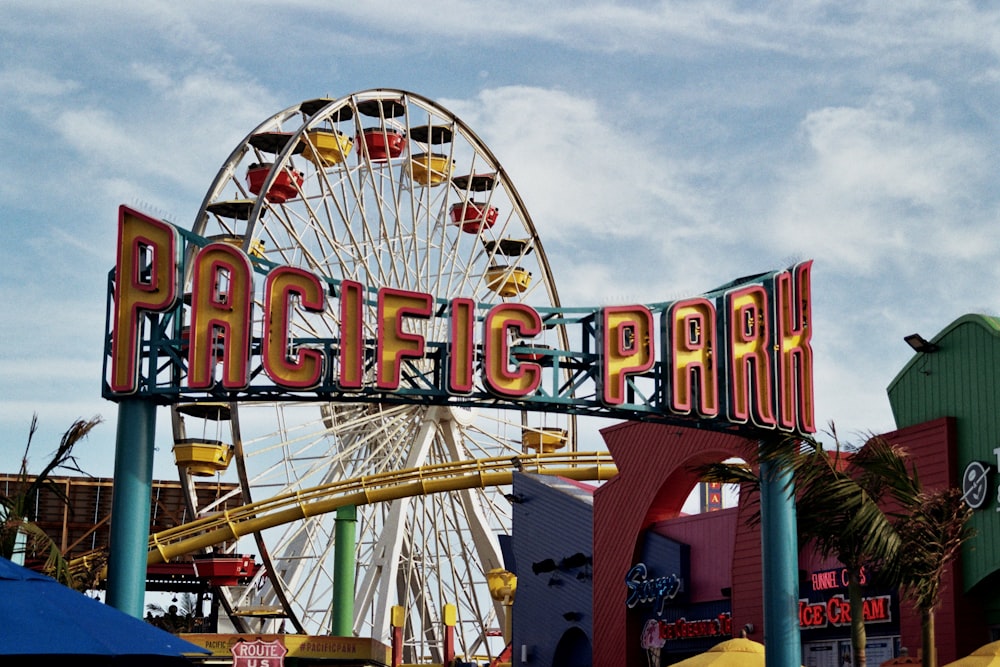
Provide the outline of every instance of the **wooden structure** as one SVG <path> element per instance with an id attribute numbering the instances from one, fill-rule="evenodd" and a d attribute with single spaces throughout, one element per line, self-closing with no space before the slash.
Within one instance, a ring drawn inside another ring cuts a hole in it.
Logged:
<path id="1" fill-rule="evenodd" d="M 37 516 L 35 523 L 53 539 L 67 558 L 72 559 L 96 552 L 108 553 L 110 532 L 113 479 L 76 476 L 54 476 L 49 478 L 70 501 L 65 504 L 52 489 L 43 489 L 36 502 Z M 179 481 L 153 481 L 149 530 L 151 534 L 191 521 L 194 517 L 185 502 L 183 490 Z M 150 567 L 147 578 L 147 590 L 181 591 L 198 581 L 189 558 L 178 562 Z M 207 507 L 217 503 L 218 511 L 234 508 L 244 504 L 238 485 L 232 483 L 200 482 L 195 485 L 199 507 Z M 0 494 L 15 495 L 23 481 L 19 475 L 3 473 L 0 477 Z"/>

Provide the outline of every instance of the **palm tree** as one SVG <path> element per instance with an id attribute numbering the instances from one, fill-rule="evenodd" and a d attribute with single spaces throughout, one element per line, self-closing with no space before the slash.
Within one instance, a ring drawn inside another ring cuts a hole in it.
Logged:
<path id="1" fill-rule="evenodd" d="M 37 413 L 32 418 L 27 441 L 16 482 L 10 488 L 9 492 L 0 492 L 0 556 L 10 559 L 26 554 L 43 555 L 45 559 L 44 571 L 61 582 L 78 589 L 85 583 L 70 572 L 67 561 L 55 541 L 35 523 L 37 499 L 43 489 L 53 494 L 62 502 L 68 505 L 69 499 L 62 487 L 51 480 L 50 476 L 56 469 L 66 469 L 83 474 L 73 454 L 73 448 L 93 430 L 103 419 L 98 415 L 89 420 L 79 419 L 64 433 L 57 448 L 44 468 L 38 475 L 32 476 L 28 474 L 28 455 L 37 427 Z"/>
<path id="2" fill-rule="evenodd" d="M 861 449 L 843 448 L 831 426 L 835 444 L 834 451 L 828 452 L 813 439 L 805 441 L 803 449 L 789 461 L 795 486 L 801 545 L 812 543 L 823 558 L 835 557 L 844 567 L 848 576 L 848 596 L 851 612 L 851 636 L 855 667 L 866 667 L 867 661 L 861 573 L 866 564 L 882 571 L 894 562 L 903 544 L 891 517 L 881 509 L 893 489 L 906 489 L 912 481 L 908 468 L 906 451 L 880 438 L 871 438 Z"/>
<path id="3" fill-rule="evenodd" d="M 946 567 L 958 556 L 964 543 L 974 536 L 968 524 L 973 511 L 965 501 L 959 488 L 950 487 L 929 492 L 920 491 L 916 496 L 907 499 L 911 510 L 900 517 L 896 527 L 903 545 L 896 566 L 896 580 L 904 597 L 912 601 L 916 610 L 921 614 L 922 654 L 922 667 L 937 667 L 935 627 L 935 612 L 940 602 L 940 590 Z"/>
<path id="4" fill-rule="evenodd" d="M 866 635 L 863 616 L 863 599 L 860 580 L 862 567 L 894 562 L 902 541 L 890 517 L 883 512 L 880 506 L 891 488 L 904 488 L 911 478 L 907 468 L 905 451 L 881 439 L 871 438 L 861 450 L 843 446 L 830 426 L 835 448 L 829 452 L 815 439 L 802 437 L 776 438 L 763 441 L 757 453 L 759 461 L 769 461 L 773 468 L 789 472 L 788 492 L 794 488 L 800 547 L 811 542 L 823 558 L 835 557 L 844 567 L 848 576 L 848 595 L 851 611 L 851 635 L 855 667 L 866 667 Z M 729 483 L 748 483 L 759 490 L 760 480 L 747 466 L 722 463 L 698 468 L 705 480 Z"/>

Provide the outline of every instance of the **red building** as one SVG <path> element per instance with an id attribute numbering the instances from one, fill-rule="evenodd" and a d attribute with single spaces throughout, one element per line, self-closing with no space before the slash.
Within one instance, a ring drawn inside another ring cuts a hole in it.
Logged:
<path id="1" fill-rule="evenodd" d="M 625 422 L 602 431 L 620 474 L 595 491 L 593 501 L 593 664 L 598 667 L 669 664 L 740 632 L 766 644 L 767 631 L 763 624 L 760 528 L 748 522 L 755 499 L 743 498 L 736 509 L 680 518 L 681 506 L 697 482 L 695 466 L 734 457 L 747 459 L 753 443 L 739 437 L 700 429 Z M 953 323 L 916 354 L 889 386 L 888 392 L 899 429 L 884 436 L 908 450 L 926 489 L 966 485 L 967 498 L 975 498 L 974 537 L 957 563 L 947 568 L 937 620 L 938 663 L 945 664 L 1000 636 L 1000 498 L 995 474 L 1000 456 L 1000 373 L 1000 320 L 968 315 Z M 849 626 L 840 601 L 847 593 L 840 580 L 840 566 L 804 551 L 800 556 L 800 622 L 804 664 L 808 667 L 842 667 L 849 644 Z M 921 650 L 920 617 L 893 591 L 878 587 L 877 573 L 866 573 L 866 624 L 870 665 L 895 656 L 903 646 L 914 656 Z M 643 563 L 654 551 L 650 545 L 665 540 L 682 545 L 675 561 Z"/>
<path id="2" fill-rule="evenodd" d="M 690 570 L 682 575 L 686 594 L 679 603 L 665 603 L 658 618 L 669 628 L 662 647 L 662 664 L 669 664 L 743 631 L 758 641 L 767 640 L 763 620 L 760 529 L 748 520 L 754 509 L 754 498 L 743 498 L 738 508 L 680 518 L 680 508 L 696 480 L 692 468 L 710 459 L 747 458 L 749 442 L 734 436 L 698 430 L 643 424 L 622 424 L 602 432 L 619 467 L 619 475 L 594 492 L 594 665 L 649 664 L 642 638 L 644 627 L 659 611 L 650 606 L 626 606 L 626 575 L 636 564 L 650 534 L 663 535 L 690 546 Z M 849 645 L 849 627 L 839 602 L 846 594 L 838 564 L 805 551 L 800 556 L 800 624 L 802 628 L 803 662 L 809 667 L 841 667 L 845 647 Z M 865 584 L 869 610 L 868 632 L 872 664 L 895 656 L 902 645 L 915 653 L 920 647 L 920 617 L 899 601 L 895 591 L 880 589 L 872 576 Z M 946 574 L 945 593 L 937 621 L 939 659 L 942 664 L 968 653 L 991 638 L 981 606 L 964 595 L 954 567 Z M 955 479 L 955 419 L 943 418 L 885 435 L 910 451 L 926 488 L 942 486 Z M 651 580 L 675 574 L 650 568 Z M 707 609 L 713 604 L 724 612 L 698 613 L 699 607 Z M 677 619 L 683 618 L 685 629 L 677 630 Z"/>

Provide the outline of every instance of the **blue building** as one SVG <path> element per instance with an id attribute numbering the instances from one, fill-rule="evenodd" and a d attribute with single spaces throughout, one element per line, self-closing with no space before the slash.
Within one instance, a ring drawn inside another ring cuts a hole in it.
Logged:
<path id="1" fill-rule="evenodd" d="M 592 583 L 593 535 L 593 487 L 566 479 L 515 473 L 511 497 L 513 504 L 513 524 L 518 527 L 512 547 L 514 561 L 512 570 L 518 577 L 513 609 L 513 665 L 561 665 L 565 667 L 589 667 L 592 663 L 593 610 Z"/>

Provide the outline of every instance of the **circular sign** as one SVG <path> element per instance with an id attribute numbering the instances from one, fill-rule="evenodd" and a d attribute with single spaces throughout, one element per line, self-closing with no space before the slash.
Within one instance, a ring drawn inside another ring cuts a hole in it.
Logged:
<path id="1" fill-rule="evenodd" d="M 973 461 L 967 465 L 963 474 L 962 483 L 963 499 L 971 509 L 980 509 L 985 505 L 988 495 L 988 480 L 989 466 L 977 461 Z"/>

